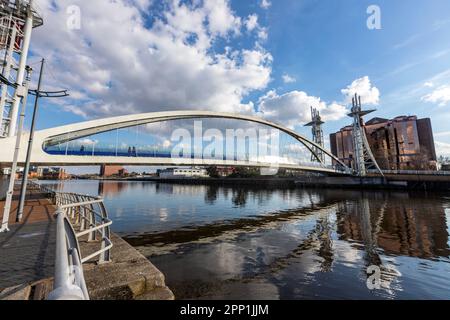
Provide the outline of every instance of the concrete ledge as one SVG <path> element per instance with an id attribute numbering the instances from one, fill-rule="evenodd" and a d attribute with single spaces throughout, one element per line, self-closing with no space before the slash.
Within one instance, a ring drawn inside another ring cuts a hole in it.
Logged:
<path id="1" fill-rule="evenodd" d="M 91 263 L 84 264 L 84 274 L 91 300 L 127 300 L 131 299 L 148 300 L 173 300 L 174 296 L 170 289 L 166 287 L 164 275 L 146 258 L 130 245 L 118 236 L 112 233 L 111 238 L 114 245 L 111 252 L 112 262 L 103 264 Z M 81 251 L 83 255 L 90 250 L 93 243 L 84 242 L 80 242 Z"/>
<path id="2" fill-rule="evenodd" d="M 20 285 L 8 288 L 5 289 L 0 292 L 0 300 L 28 300 L 31 292 L 31 286 L 27 284 L 22 284 L 24 285 Z"/>

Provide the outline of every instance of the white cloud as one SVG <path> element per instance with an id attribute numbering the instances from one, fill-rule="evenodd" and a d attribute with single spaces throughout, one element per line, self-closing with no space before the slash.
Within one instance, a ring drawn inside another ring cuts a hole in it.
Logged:
<path id="1" fill-rule="evenodd" d="M 271 90 L 259 99 L 258 106 L 260 115 L 269 120 L 282 123 L 293 129 L 294 125 L 303 125 L 311 120 L 310 108 L 311 106 L 320 111 L 323 121 L 329 121 L 338 120 L 346 116 L 347 111 L 345 107 L 335 102 L 328 104 L 323 101 L 318 97 L 310 96 L 306 93 L 302 91 L 293 91 L 280 95 L 277 94 L 275 90 Z"/>
<path id="2" fill-rule="evenodd" d="M 146 21 L 142 9 L 152 4 L 150 0 L 97 0 L 94 6 L 84 0 L 59 0 L 56 6 L 53 0 L 36 0 L 45 21 L 44 26 L 36 29 L 33 35 L 32 49 L 34 54 L 47 57 L 49 68 L 58 79 L 49 78 L 48 87 L 67 88 L 75 94 L 69 99 L 53 101 L 62 105 L 63 109 L 90 118 L 132 113 L 184 109 L 210 109 L 221 111 L 249 113 L 253 111 L 253 103 L 242 104 L 242 99 L 252 91 L 264 89 L 270 81 L 272 56 L 259 45 L 252 47 L 228 47 L 221 52 L 214 47 L 215 41 L 220 38 L 228 42 L 233 38 L 246 36 L 241 33 L 243 22 L 231 9 L 228 0 L 197 0 L 190 3 L 173 0 L 164 5 L 164 11 L 155 13 L 151 25 Z M 69 30 L 66 26 L 67 17 L 66 8 L 70 5 L 78 5 L 81 10 L 81 30 Z"/>
<path id="3" fill-rule="evenodd" d="M 208 25 L 209 29 L 212 33 L 216 33 L 222 36 L 226 36 L 230 30 L 238 34 L 241 25 L 241 21 L 240 17 L 236 17 L 231 10 L 229 5 L 228 0 L 204 0 L 204 8 L 207 14 L 208 20 Z"/>
<path id="4" fill-rule="evenodd" d="M 283 73 L 282 79 L 284 83 L 292 83 L 296 82 L 296 78 L 293 77 L 285 73 L 284 75 Z"/>
<path id="5" fill-rule="evenodd" d="M 430 82 L 428 81 L 424 83 L 424 87 L 426 87 L 430 88 L 434 86 L 433 82 Z"/>
<path id="6" fill-rule="evenodd" d="M 264 9 L 268 9 L 271 5 L 271 4 L 270 0 L 261 0 L 260 3 L 260 7 Z"/>
<path id="7" fill-rule="evenodd" d="M 375 105 L 379 104 L 380 93 L 378 89 L 372 85 L 368 76 L 363 77 L 355 80 L 346 88 L 341 90 L 342 93 L 345 97 L 345 103 L 351 103 L 352 99 L 356 92 L 361 98 L 361 102 L 364 104 Z"/>
<path id="8" fill-rule="evenodd" d="M 262 40 L 267 40 L 268 36 L 267 28 L 261 27 L 260 27 L 257 34 L 259 39 Z"/>
<path id="9" fill-rule="evenodd" d="M 435 137 L 450 136 L 450 131 L 445 131 L 441 132 L 438 132 L 434 134 Z"/>
<path id="10" fill-rule="evenodd" d="M 252 14 L 248 16 L 248 17 L 245 21 L 245 25 L 247 29 L 247 30 L 252 31 L 259 26 L 258 21 L 258 15 L 254 14 Z"/>
<path id="11" fill-rule="evenodd" d="M 450 156 L 450 143 L 441 142 L 439 141 L 435 141 L 436 150 L 437 156 L 441 156 L 448 157 Z"/>
<path id="12" fill-rule="evenodd" d="M 147 10 L 150 6 L 151 5 L 153 0 L 134 0 L 135 3 L 137 7 L 141 10 Z"/>
<path id="13" fill-rule="evenodd" d="M 258 15 L 254 14 L 251 14 L 245 19 L 244 24 L 246 28 L 249 32 L 256 31 L 257 37 L 261 40 L 266 40 L 268 36 L 267 29 L 268 28 L 262 27 L 260 26 L 258 20 Z"/>
<path id="14" fill-rule="evenodd" d="M 172 144 L 173 143 L 169 140 L 164 140 L 164 142 L 162 144 L 163 147 L 166 148 L 170 147 Z"/>
<path id="15" fill-rule="evenodd" d="M 422 97 L 422 101 L 424 101 L 434 103 L 440 105 L 438 106 L 443 106 L 447 105 L 450 101 L 450 85 L 445 85 L 441 86 L 436 89 L 431 93 Z"/>

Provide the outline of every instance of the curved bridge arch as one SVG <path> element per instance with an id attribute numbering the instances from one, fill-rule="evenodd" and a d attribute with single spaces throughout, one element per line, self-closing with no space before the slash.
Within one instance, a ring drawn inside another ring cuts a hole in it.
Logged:
<path id="1" fill-rule="evenodd" d="M 44 145 L 51 146 L 75 140 L 81 138 L 114 130 L 152 123 L 173 120 L 208 118 L 216 118 L 240 120 L 266 125 L 279 130 L 289 135 L 298 141 L 308 149 L 320 163 L 324 164 L 318 155 L 314 152 L 314 148 L 321 150 L 328 156 L 341 166 L 345 171 L 350 170 L 346 165 L 326 149 L 292 130 L 276 123 L 252 116 L 229 113 L 195 110 L 197 111 L 176 111 L 156 112 L 113 117 L 83 122 L 57 127 L 36 132 L 32 158 L 33 163 L 45 163 L 37 157 L 34 156 L 40 153 L 44 153 L 43 148 Z M 0 140 L 0 149 L 5 144 L 12 143 L 11 138 Z M 55 163 L 65 162 L 58 156 L 45 154 L 49 157 L 53 157 Z M 11 162 L 4 159 L 0 155 L 0 162 Z M 19 159 L 24 159 L 21 152 Z M 322 171 L 320 170 L 311 170 L 314 171 Z"/>

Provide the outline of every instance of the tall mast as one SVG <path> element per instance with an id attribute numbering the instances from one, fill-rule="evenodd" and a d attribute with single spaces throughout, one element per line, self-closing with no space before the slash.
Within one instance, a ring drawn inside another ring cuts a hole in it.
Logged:
<path id="1" fill-rule="evenodd" d="M 353 118 L 353 133 L 354 165 L 354 169 L 358 176 L 367 176 L 367 169 L 375 168 L 382 176 L 383 174 L 381 170 L 374 157 L 369 144 L 367 138 L 364 127 L 363 116 L 364 116 L 373 112 L 377 109 L 366 110 L 362 110 L 361 97 L 356 94 L 352 99 L 352 106 L 351 113 L 348 114 L 348 116 Z"/>
<path id="2" fill-rule="evenodd" d="M 312 121 L 304 125 L 307 126 L 311 126 L 312 134 L 312 141 L 319 145 L 319 146 L 324 147 L 324 143 L 322 125 L 324 123 L 321 118 L 319 111 L 311 106 L 311 117 Z M 311 162 L 318 162 L 325 163 L 325 156 L 322 150 L 314 146 L 312 148 L 314 153 L 311 154 Z M 316 153 L 317 157 L 313 154 Z"/>

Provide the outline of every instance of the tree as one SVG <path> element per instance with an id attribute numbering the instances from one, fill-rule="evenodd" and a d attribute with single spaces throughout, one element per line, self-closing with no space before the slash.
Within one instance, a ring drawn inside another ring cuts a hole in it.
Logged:
<path id="1" fill-rule="evenodd" d="M 218 170 L 216 166 L 210 166 L 206 168 L 206 170 L 209 176 L 213 178 L 218 178 L 220 176 L 218 172 Z"/>
<path id="2" fill-rule="evenodd" d="M 259 169 L 257 168 L 239 167 L 237 167 L 234 172 L 234 173 L 230 175 L 230 177 L 243 178 L 248 178 L 258 176 L 260 175 Z"/>

